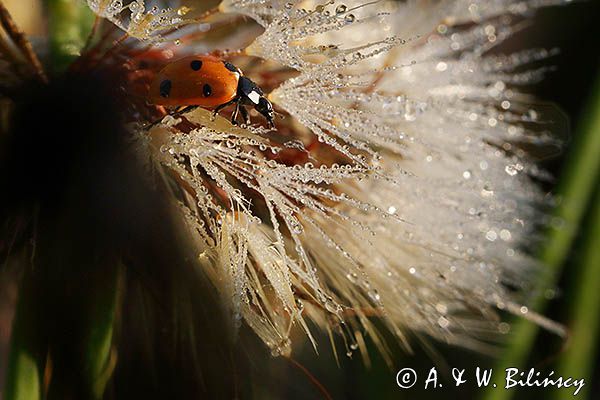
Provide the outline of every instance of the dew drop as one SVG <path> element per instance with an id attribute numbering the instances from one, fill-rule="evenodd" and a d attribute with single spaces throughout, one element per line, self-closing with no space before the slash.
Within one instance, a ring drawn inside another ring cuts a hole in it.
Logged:
<path id="1" fill-rule="evenodd" d="M 341 4 L 337 6 L 335 10 L 336 14 L 341 14 L 347 11 L 347 6 L 343 4 Z"/>
<path id="2" fill-rule="evenodd" d="M 524 306 L 523 305 L 520 309 L 520 312 L 523 314 L 527 314 L 528 312 L 528 307 Z"/>
<path id="3" fill-rule="evenodd" d="M 448 66 L 449 65 L 445 62 L 441 61 L 436 66 L 436 70 L 440 72 L 443 72 L 447 70 Z"/>
<path id="4" fill-rule="evenodd" d="M 486 234 L 485 236 L 487 240 L 492 241 L 492 242 L 496 240 L 498 236 L 496 232 L 493 230 L 489 230 Z"/>
<path id="5" fill-rule="evenodd" d="M 177 14 L 181 16 L 183 16 L 187 14 L 191 9 L 187 7 L 183 6 L 184 7 L 180 7 L 177 11 Z"/>
<path id="6" fill-rule="evenodd" d="M 358 275 L 356 273 L 352 272 L 346 275 L 348 279 L 349 280 L 353 283 L 356 283 L 358 279 Z"/>
<path id="7" fill-rule="evenodd" d="M 508 165 L 505 167 L 505 171 L 508 175 L 512 176 L 515 176 L 518 172 L 517 167 L 516 169 L 514 165 Z"/>
<path id="8" fill-rule="evenodd" d="M 442 316 L 438 320 L 438 324 L 443 328 L 447 328 L 449 326 L 450 322 L 448 319 Z"/>
<path id="9" fill-rule="evenodd" d="M 379 302 L 381 299 L 381 297 L 377 290 L 373 289 L 373 290 L 368 292 L 369 297 L 375 302 Z"/>

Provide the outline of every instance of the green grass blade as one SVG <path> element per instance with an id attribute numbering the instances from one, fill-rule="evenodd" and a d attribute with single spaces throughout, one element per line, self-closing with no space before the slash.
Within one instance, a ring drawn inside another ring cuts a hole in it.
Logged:
<path id="1" fill-rule="evenodd" d="M 13 322 L 6 378 L 3 394 L 3 398 L 7 400 L 42 400 L 42 380 L 46 354 L 42 336 L 38 334 L 37 301 L 36 290 L 29 273 L 25 273 L 20 288 L 17 306 Z"/>
<path id="2" fill-rule="evenodd" d="M 93 399 L 102 399 L 105 388 L 112 374 L 115 364 L 115 357 L 112 351 L 112 345 L 116 308 L 119 296 L 119 283 L 121 272 L 121 266 L 118 262 L 115 266 L 108 266 L 104 269 L 105 273 L 91 295 L 93 300 L 89 312 L 88 330 L 84 346 L 84 368 L 88 380 L 87 385 Z"/>
<path id="3" fill-rule="evenodd" d="M 571 147 L 556 192 L 561 197 L 561 201 L 554 214 L 564 222 L 560 228 L 550 228 L 539 258 L 545 264 L 545 268 L 537 283 L 539 288 L 549 288 L 555 285 L 560 269 L 564 263 L 580 225 L 581 219 L 590 201 L 597 183 L 600 170 L 600 78 L 595 84 L 592 96 Z M 527 361 L 539 327 L 528 321 L 521 319 L 514 322 L 511 337 L 511 341 L 496 364 L 496 370 L 501 371 L 508 367 L 522 368 Z M 483 398 L 487 400 L 509 400 L 516 391 L 488 388 Z M 541 289 L 538 296 L 533 298 L 530 305 L 532 310 L 543 312 L 547 301 Z"/>
<path id="4" fill-rule="evenodd" d="M 570 320 L 569 326 L 570 334 L 566 350 L 557 361 L 558 368 L 557 375 L 579 379 L 584 378 L 588 385 L 591 384 L 591 378 L 592 370 L 596 361 L 595 355 L 598 348 L 597 338 L 600 331 L 600 314 L 597 309 L 600 302 L 600 247 L 597 242 L 600 237 L 600 190 L 597 190 L 592 210 L 586 222 L 587 227 L 580 257 L 579 268 L 573 272 L 576 277 L 575 283 L 570 291 L 572 300 L 568 313 Z M 572 399 L 572 392 L 568 390 L 558 390 L 555 394 L 555 399 Z M 578 394 L 578 398 L 586 398 L 585 393 L 589 391 L 585 386 Z M 596 133 L 600 135 L 600 128 Z"/>

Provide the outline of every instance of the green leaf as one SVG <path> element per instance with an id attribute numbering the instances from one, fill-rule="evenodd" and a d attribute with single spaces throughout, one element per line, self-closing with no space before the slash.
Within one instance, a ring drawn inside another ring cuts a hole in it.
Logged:
<path id="1" fill-rule="evenodd" d="M 587 228 L 585 232 L 585 237 L 579 257 L 579 268 L 575 268 L 571 271 L 576 278 L 575 283 L 569 292 L 571 301 L 568 312 L 570 320 L 569 326 L 570 334 L 565 351 L 561 355 L 558 361 L 557 375 L 577 379 L 584 378 L 588 385 L 592 382 L 592 371 L 596 360 L 595 356 L 598 344 L 597 339 L 600 332 L 600 314 L 597 309 L 600 302 L 600 247 L 597 240 L 600 236 L 600 188 L 598 188 L 592 210 L 587 221 Z M 555 399 L 569 399 L 573 398 L 571 390 L 560 389 L 555 392 Z M 578 394 L 578 398 L 584 398 L 588 388 L 584 387 Z M 600 136 L 600 126 L 598 132 Z"/>

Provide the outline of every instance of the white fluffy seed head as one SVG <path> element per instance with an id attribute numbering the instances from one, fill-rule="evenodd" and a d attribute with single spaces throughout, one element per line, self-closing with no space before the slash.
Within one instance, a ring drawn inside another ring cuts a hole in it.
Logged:
<path id="1" fill-rule="evenodd" d="M 268 61 L 265 65 L 296 71 L 268 95 L 276 107 L 290 114 L 279 131 L 233 127 L 223 118 L 212 119 L 208 111 L 200 109 L 185 115 L 199 127 L 184 133 L 167 120 L 149 133 L 161 138 L 156 157 L 163 167 L 173 170 L 193 191 L 190 199 L 181 202 L 182 215 L 203 245 L 202 256 L 212 260 L 210 275 L 221 290 L 237 327 L 244 320 L 277 355 L 290 353 L 290 330 L 297 325 L 312 339 L 307 319 L 329 332 L 345 335 L 348 353 L 363 345 L 362 332 L 368 332 L 383 352 L 386 348 L 370 317 L 380 317 L 399 340 L 409 347 L 408 333 L 425 334 L 443 341 L 484 350 L 494 335 L 507 332 L 506 323 L 496 320 L 496 308 L 518 313 L 519 293 L 506 288 L 526 289 L 537 266 L 526 251 L 544 196 L 531 178 L 542 176 L 521 146 L 551 140 L 537 131 L 534 111 L 518 88 L 542 76 L 545 70 L 523 71 L 523 65 L 552 55 L 544 50 L 526 51 L 508 56 L 490 55 L 490 51 L 516 32 L 514 20 L 541 6 L 561 1 L 463 0 L 428 3 L 422 1 L 361 3 L 356 1 L 319 3 L 258 0 L 227 0 L 221 4 L 221 11 L 247 14 L 265 28 L 247 51 Z M 289 166 L 277 157 L 288 149 L 325 148 L 309 152 L 308 161 Z M 528 310 L 522 314 L 558 330 Z M 115 13 L 103 7 L 102 12 L 112 19 Z"/>

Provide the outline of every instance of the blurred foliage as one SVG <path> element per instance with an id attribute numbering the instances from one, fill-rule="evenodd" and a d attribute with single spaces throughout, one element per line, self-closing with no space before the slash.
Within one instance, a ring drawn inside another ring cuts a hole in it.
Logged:
<path id="1" fill-rule="evenodd" d="M 49 17 L 48 23 L 50 44 L 51 62 L 51 72 L 61 72 L 79 55 L 86 42 L 86 39 L 91 29 L 94 18 L 93 14 L 84 1 L 76 0 L 47 0 L 45 1 Z"/>
<path id="2" fill-rule="evenodd" d="M 569 271 L 575 278 L 573 283 L 569 290 L 568 309 L 567 315 L 570 333 L 565 351 L 558 360 L 558 373 L 563 376 L 585 377 L 590 383 L 595 362 L 594 354 L 598 351 L 598 338 L 600 331 L 600 314 L 597 308 L 600 303 L 600 188 L 598 182 L 600 175 L 600 111 L 600 76 L 599 74 L 590 104 L 586 109 L 585 118 L 581 125 L 580 136 L 587 138 L 586 143 L 589 160 L 594 160 L 596 169 L 593 169 L 594 165 L 586 165 L 591 169 L 578 171 L 581 175 L 595 177 L 589 186 L 595 191 L 582 232 L 581 248 L 577 255 L 576 267 Z M 556 398 L 561 399 L 569 397 L 565 392 L 557 392 Z M 583 389 L 582 394 L 590 396 L 590 387 Z"/>

